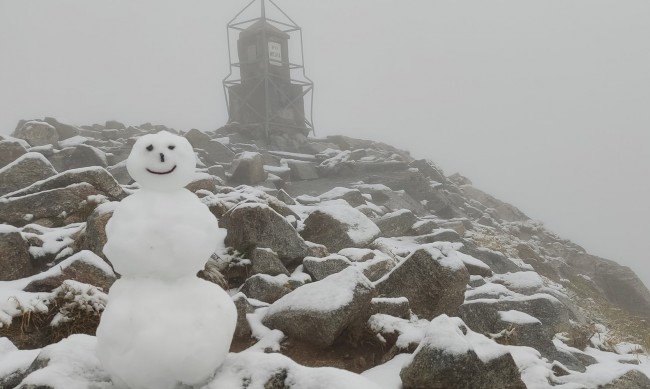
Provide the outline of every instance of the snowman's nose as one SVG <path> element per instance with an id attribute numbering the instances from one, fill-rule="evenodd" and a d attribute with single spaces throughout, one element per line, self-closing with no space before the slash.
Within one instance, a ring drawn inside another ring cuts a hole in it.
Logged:
<path id="1" fill-rule="evenodd" d="M 165 162 L 165 158 L 163 153 L 160 153 L 160 161 L 164 163 Z"/>

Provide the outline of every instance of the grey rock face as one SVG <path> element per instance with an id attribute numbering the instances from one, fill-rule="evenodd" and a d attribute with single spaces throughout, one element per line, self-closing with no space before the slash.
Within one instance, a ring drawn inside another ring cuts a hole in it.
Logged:
<path id="1" fill-rule="evenodd" d="M 254 248 L 249 256 L 252 263 L 251 271 L 255 274 L 265 274 L 273 276 L 281 274 L 289 275 L 288 271 L 278 257 L 272 250 L 265 248 Z"/>
<path id="2" fill-rule="evenodd" d="M 273 303 L 283 296 L 291 292 L 291 291 L 286 284 L 288 280 L 286 276 L 282 277 L 275 277 L 263 274 L 257 274 L 247 279 L 242 286 L 239 291 L 246 295 L 247 297 L 269 303 Z"/>
<path id="3" fill-rule="evenodd" d="M 83 237 L 83 241 L 81 245 L 81 249 L 89 250 L 106 260 L 106 258 L 103 252 L 103 248 L 107 241 L 106 233 L 105 229 L 108 222 L 112 216 L 113 212 L 106 210 L 102 207 L 97 207 L 91 214 L 87 220 L 86 228 Z"/>
<path id="4" fill-rule="evenodd" d="M 69 159 L 67 162 L 67 169 L 73 169 L 85 167 L 96 166 L 107 167 L 107 160 L 104 152 L 95 147 L 83 144 L 76 146 Z"/>
<path id="5" fill-rule="evenodd" d="M 367 260 L 363 262 L 358 262 L 355 264 L 364 274 L 368 279 L 374 282 L 378 280 L 390 272 L 395 266 L 395 262 L 392 258 L 385 256 L 377 256 L 377 257 Z"/>
<path id="6" fill-rule="evenodd" d="M 338 254 L 332 254 L 324 258 L 306 257 L 303 261 L 304 271 L 316 280 L 321 280 L 331 275 L 339 272 L 352 265 L 348 259 Z"/>
<path id="7" fill-rule="evenodd" d="M 322 210 L 318 210 L 311 213 L 304 221 L 304 228 L 301 233 L 306 240 L 325 245 L 330 252 L 337 252 L 344 248 L 353 247 L 364 247 L 373 241 L 380 233 L 379 228 L 363 214 L 356 209 L 350 208 L 345 217 Z M 359 229 L 360 224 L 364 224 L 362 228 L 366 233 L 362 239 L 357 239 L 356 236 L 352 236 L 353 231 Z M 350 223 L 350 219 L 353 215 L 356 220 L 352 226 Z"/>
<path id="8" fill-rule="evenodd" d="M 0 168 L 4 167 L 26 153 L 28 152 L 18 141 L 6 140 L 2 140 L 0 143 Z"/>
<path id="9" fill-rule="evenodd" d="M 127 196 L 124 190 L 108 171 L 100 167 L 91 167 L 80 170 L 68 171 L 58 174 L 14 193 L 12 193 L 12 197 L 30 195 L 45 191 L 66 187 L 75 184 L 88 183 L 100 191 L 112 200 L 120 200 Z"/>
<path id="10" fill-rule="evenodd" d="M 64 140 L 80 134 L 80 129 L 74 126 L 69 124 L 63 123 L 54 118 L 46 117 L 44 121 L 53 126 L 56 130 L 59 136 L 59 140 Z"/>
<path id="11" fill-rule="evenodd" d="M 342 332 L 347 329 L 364 325 L 369 316 L 370 301 L 375 295 L 373 285 L 356 269 L 351 267 L 322 280 L 304 285 L 283 297 L 270 306 L 263 320 L 263 324 L 269 327 L 281 330 L 289 337 L 324 347 L 332 345 Z M 328 296 L 327 300 L 322 300 L 324 295 Z"/>
<path id="12" fill-rule="evenodd" d="M 110 120 L 105 122 L 105 128 L 108 129 L 124 130 L 126 129 L 126 125 L 118 121 L 112 120 Z"/>
<path id="13" fill-rule="evenodd" d="M 265 181 L 268 175 L 263 167 L 263 156 L 259 153 L 246 152 L 237 156 L 232 163 L 231 168 L 231 175 L 230 180 L 235 183 L 239 184 L 254 185 Z"/>
<path id="14" fill-rule="evenodd" d="M 379 296 L 390 297 L 404 297 L 408 298 L 412 311 L 419 316 L 430 319 L 443 313 L 452 313 L 464 302 L 464 294 L 466 286 L 469 281 L 469 275 L 465 267 L 459 259 L 451 259 L 435 248 L 426 246 L 415 251 L 399 264 L 387 275 L 375 283 Z"/>
<path id="15" fill-rule="evenodd" d="M 496 311 L 507 311 L 514 310 L 523 312 L 538 319 L 548 328 L 555 333 L 559 325 L 569 325 L 569 321 L 571 317 L 570 311 L 557 299 L 547 294 L 537 294 L 535 295 L 517 299 L 489 299 L 471 300 L 466 302 L 458 308 L 457 313 L 459 316 L 467 319 L 467 322 L 473 329 L 472 324 L 478 329 L 485 328 L 485 324 L 488 317 L 494 317 Z"/>
<path id="16" fill-rule="evenodd" d="M 447 181 L 442 170 L 430 160 L 423 159 L 413 161 L 408 165 L 411 167 L 415 167 L 423 174 L 427 177 L 435 181 L 440 183 L 444 183 Z"/>
<path id="17" fill-rule="evenodd" d="M 519 371 L 510 353 L 503 350 L 501 355 L 480 358 L 475 348 L 478 344 L 492 343 L 494 348 L 499 346 L 481 335 L 471 332 L 460 319 L 448 317 L 444 314 L 432 322 L 423 341 L 413 355 L 413 359 L 401 370 L 400 374 L 404 389 L 445 388 L 465 388 L 488 389 L 496 388 L 513 389 L 525 389 L 526 386 L 521 379 Z M 454 344 L 448 348 L 442 345 Z M 441 342 L 436 337 L 444 338 Z"/>
<path id="18" fill-rule="evenodd" d="M 643 283 L 631 269 L 615 262 L 587 254 L 575 254 L 570 257 L 567 262 L 572 267 L 577 269 L 584 274 L 589 276 L 604 293 L 608 300 L 622 307 L 634 314 L 650 318 L 650 293 Z"/>
<path id="19" fill-rule="evenodd" d="M 242 204 L 224 215 L 220 220 L 221 226 L 227 229 L 228 233 L 225 242 L 241 252 L 247 252 L 257 247 L 269 248 L 278 254 L 279 258 L 286 264 L 303 258 L 308 255 L 309 249 L 305 242 L 287 220 L 268 206 L 263 204 Z"/>
<path id="20" fill-rule="evenodd" d="M 310 162 L 293 160 L 289 160 L 287 163 L 291 171 L 291 180 L 309 180 L 318 179 L 319 177 L 315 164 Z"/>
<path id="21" fill-rule="evenodd" d="M 219 163 L 231 163 L 235 157 L 234 152 L 220 142 L 211 139 L 210 136 L 198 130 L 193 129 L 184 135 L 186 138 L 194 148 L 204 150 L 207 154 L 206 163 L 213 165 Z"/>
<path id="22" fill-rule="evenodd" d="M 65 225 L 71 223 L 84 221 L 91 213 L 95 205 L 88 202 L 89 197 L 103 194 L 90 184 L 82 183 L 54 189 L 18 197 L 12 197 L 4 201 L 0 201 L 0 223 L 5 223 L 17 226 L 23 226 L 31 222 L 37 223 L 52 227 Z"/>
<path id="23" fill-rule="evenodd" d="M 0 270 L 0 281 L 9 281 L 27 277 L 33 274 L 33 269 L 27 243 L 23 239 L 18 229 L 6 226 L 0 226 Z"/>
<path id="24" fill-rule="evenodd" d="M 469 244 L 468 244 L 463 248 L 460 251 L 467 253 L 467 254 L 480 260 L 490 267 L 490 268 L 494 273 L 501 274 L 511 272 L 517 272 L 522 270 L 517 265 L 502 254 L 498 252 L 484 248 L 479 248 Z"/>
<path id="25" fill-rule="evenodd" d="M 254 309 L 244 294 L 240 293 L 233 296 L 233 301 L 237 310 L 237 322 L 234 336 L 235 338 L 246 339 L 250 338 L 252 331 L 247 319 L 246 318 L 246 314 L 254 312 Z"/>
<path id="26" fill-rule="evenodd" d="M 409 319 L 410 315 L 410 307 L 408 299 L 403 297 L 399 298 L 384 298 L 378 297 L 372 299 L 371 304 L 371 314 L 385 314 L 405 319 Z"/>
<path id="27" fill-rule="evenodd" d="M 26 140 L 31 146 L 41 146 L 51 144 L 56 145 L 59 139 L 59 134 L 53 126 L 45 122 L 35 121 L 28 121 L 13 133 L 13 136 L 17 138 Z"/>
<path id="28" fill-rule="evenodd" d="M 382 217 L 373 220 L 382 232 L 382 236 L 386 237 L 405 236 L 417 220 L 416 216 L 409 210 L 403 209 L 383 215 Z"/>
<path id="29" fill-rule="evenodd" d="M 47 159 L 38 153 L 27 153 L 22 156 L 11 164 L 0 169 L 0 196 L 28 186 L 35 182 L 48 178 L 57 174 L 57 172 Z"/>
<path id="30" fill-rule="evenodd" d="M 607 384 L 598 388 L 601 389 L 644 389 L 650 387 L 650 379 L 644 374 L 638 370 L 632 369 L 618 378 Z"/>

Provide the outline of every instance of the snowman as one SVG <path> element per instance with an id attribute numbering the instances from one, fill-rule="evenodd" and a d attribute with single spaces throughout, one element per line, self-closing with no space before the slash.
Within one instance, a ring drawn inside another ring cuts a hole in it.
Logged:
<path id="1" fill-rule="evenodd" d="M 195 172 L 196 160 L 192 147 L 185 138 L 166 132 L 142 136 L 136 141 L 127 162 L 127 170 L 134 180 L 140 184 L 141 189 L 119 202 L 106 228 L 107 242 L 103 250 L 115 269 L 122 277 L 114 283 L 109 292 L 109 300 L 97 331 L 97 356 L 118 387 L 137 389 L 163 389 L 199 385 L 207 382 L 226 358 L 236 325 L 237 310 L 229 296 L 221 287 L 196 277 L 214 251 L 223 248 L 225 231 L 219 228 L 217 220 L 195 195 L 184 188 L 191 180 Z"/>

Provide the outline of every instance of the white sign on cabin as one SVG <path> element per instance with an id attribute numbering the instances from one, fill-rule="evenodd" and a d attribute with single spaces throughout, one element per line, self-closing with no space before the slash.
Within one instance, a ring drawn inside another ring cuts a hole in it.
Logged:
<path id="1" fill-rule="evenodd" d="M 270 64 L 277 66 L 282 66 L 282 61 L 281 44 L 276 42 L 273 42 L 269 41 L 268 43 L 269 55 L 269 60 Z"/>

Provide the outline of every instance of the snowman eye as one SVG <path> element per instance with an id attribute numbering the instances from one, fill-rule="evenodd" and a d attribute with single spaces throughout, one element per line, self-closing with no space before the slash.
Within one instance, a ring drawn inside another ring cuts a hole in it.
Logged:
<path id="1" fill-rule="evenodd" d="M 154 145 L 150 145 L 146 147 L 147 152 L 148 151 L 152 151 L 154 147 L 152 146 Z"/>
<path id="2" fill-rule="evenodd" d="M 174 150 L 176 146 L 172 145 L 171 145 L 169 146 L 168 147 L 169 150 Z"/>

